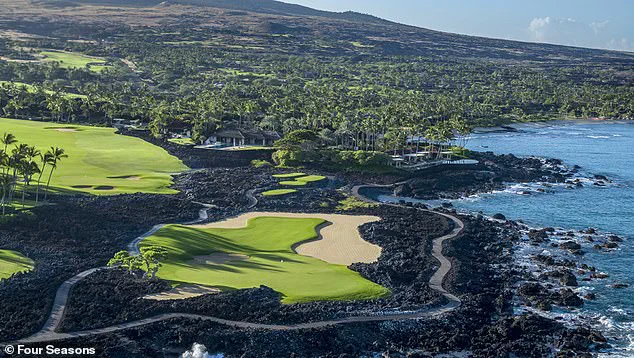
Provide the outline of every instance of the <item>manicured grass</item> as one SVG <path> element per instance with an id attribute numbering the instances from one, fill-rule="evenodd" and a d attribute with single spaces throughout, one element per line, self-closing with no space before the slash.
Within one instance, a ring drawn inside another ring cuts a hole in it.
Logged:
<path id="1" fill-rule="evenodd" d="M 282 303 L 295 303 L 322 300 L 344 300 L 371 299 L 389 294 L 389 290 L 366 279 L 356 272 L 342 265 L 330 264 L 315 258 L 298 255 L 292 249 L 293 244 L 317 238 L 316 227 L 325 221 L 315 218 L 288 218 L 260 217 L 249 220 L 246 228 L 236 229 L 200 229 L 178 225 L 166 226 L 140 243 L 141 249 L 150 245 L 159 245 L 169 250 L 169 255 L 158 272 L 158 276 L 169 281 L 238 289 L 256 287 L 265 285 L 283 294 Z M 196 256 L 203 256 L 218 252 L 245 255 L 249 258 L 228 261 L 222 264 L 204 264 L 191 261 Z"/>
<path id="2" fill-rule="evenodd" d="M 0 85 L 7 84 L 13 84 L 19 86 L 23 86 L 26 90 L 26 91 L 30 93 L 34 93 L 37 91 L 37 87 L 33 85 L 25 83 L 19 82 L 0 81 Z M 85 98 L 88 96 L 77 94 L 64 92 L 60 92 L 61 95 L 67 98 L 73 99 L 78 98 Z M 47 94 L 52 94 L 55 92 L 50 90 L 45 90 L 43 91 Z"/>
<path id="3" fill-rule="evenodd" d="M 30 271 L 34 268 L 34 262 L 30 259 L 24 256 L 18 252 L 9 250 L 0 250 L 0 279 L 5 279 L 9 277 L 14 273 Z"/>
<path id="4" fill-rule="evenodd" d="M 308 183 L 301 181 L 294 180 L 292 181 L 283 181 L 279 182 L 280 185 L 289 186 L 304 186 Z"/>
<path id="5" fill-rule="evenodd" d="M 304 186 L 310 183 L 321 181 L 327 178 L 325 176 L 313 175 L 305 175 L 303 173 L 300 175 L 304 175 L 304 176 L 295 177 L 294 180 L 290 181 L 282 181 L 279 183 L 280 185 L 291 186 Z M 294 173 L 297 174 L 301 174 L 299 173 Z M 293 177 L 289 177 L 287 178 L 291 178 Z"/>
<path id="6" fill-rule="evenodd" d="M 182 162 L 162 149 L 137 138 L 115 134 L 114 128 L 107 128 L 73 125 L 61 125 L 31 121 L 0 118 L 0 135 L 5 132 L 13 133 L 20 143 L 34 145 L 44 151 L 53 146 L 62 147 L 69 156 L 61 161 L 53 176 L 51 186 L 57 189 L 78 191 L 101 195 L 107 195 L 138 192 L 170 194 L 177 192 L 169 187 L 172 183 L 171 173 L 180 172 L 188 169 Z M 41 179 L 45 182 L 45 176 Z"/>
<path id="7" fill-rule="evenodd" d="M 278 196 L 285 195 L 297 192 L 297 190 L 293 189 L 275 189 L 277 190 L 272 190 L 266 191 L 261 194 L 264 196 Z"/>
<path id="8" fill-rule="evenodd" d="M 297 172 L 299 173 L 295 173 L 279 174 L 273 175 L 273 177 L 278 178 L 293 178 L 303 176 L 305 176 L 305 173 Z"/>
<path id="9" fill-rule="evenodd" d="M 171 138 L 167 140 L 169 141 L 169 142 L 181 145 L 193 145 L 196 143 L 190 138 Z"/>
<path id="10" fill-rule="evenodd" d="M 88 65 L 90 70 L 97 72 L 100 72 L 108 66 L 104 66 L 105 62 L 104 58 L 89 56 L 79 53 L 60 51 L 43 51 L 39 54 L 46 56 L 42 61 L 53 62 L 59 62 L 61 68 L 84 68 Z"/>
<path id="11" fill-rule="evenodd" d="M 315 175 L 307 175 L 309 176 L 304 176 L 296 178 L 295 179 L 295 180 L 305 182 L 307 183 L 321 181 L 327 178 L 325 176 Z"/>

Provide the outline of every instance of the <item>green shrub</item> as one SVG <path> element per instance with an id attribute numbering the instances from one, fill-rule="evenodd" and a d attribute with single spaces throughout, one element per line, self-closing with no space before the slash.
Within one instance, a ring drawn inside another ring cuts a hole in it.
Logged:
<path id="1" fill-rule="evenodd" d="M 379 206 L 377 205 L 379 204 L 366 202 L 350 196 L 343 200 L 339 201 L 339 205 L 337 207 L 338 210 L 346 211 L 351 210 L 353 210 L 357 208 L 373 208 Z"/>
<path id="2" fill-rule="evenodd" d="M 269 167 L 273 165 L 269 162 L 265 160 L 257 160 L 257 159 L 251 161 L 251 165 L 256 168 L 257 168 Z"/>

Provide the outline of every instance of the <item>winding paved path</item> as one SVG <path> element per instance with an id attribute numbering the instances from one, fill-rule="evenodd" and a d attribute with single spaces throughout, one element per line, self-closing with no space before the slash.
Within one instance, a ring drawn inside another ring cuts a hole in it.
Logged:
<path id="1" fill-rule="evenodd" d="M 162 314 L 143 319 L 102 328 L 66 333 L 59 333 L 55 331 L 61 322 L 70 291 L 73 285 L 94 272 L 105 269 L 105 267 L 96 268 L 85 271 L 64 282 L 58 289 L 50 316 L 40 331 L 29 337 L 19 340 L 18 343 L 26 343 L 45 342 L 71 338 L 96 335 L 118 331 L 146 325 L 165 320 L 179 318 L 209 321 L 238 328 L 243 328 L 285 331 L 320 328 L 334 325 L 367 322 L 392 321 L 428 318 L 449 312 L 457 308 L 461 303 L 460 299 L 445 290 L 442 284 L 444 279 L 451 268 L 451 262 L 442 253 L 444 241 L 457 237 L 462 231 L 465 225 L 460 219 L 452 215 L 424 209 L 417 209 L 444 216 L 455 223 L 454 229 L 449 233 L 434 240 L 433 244 L 432 255 L 440 262 L 440 266 L 430 279 L 429 284 L 431 288 L 441 293 L 449 302 L 443 306 L 423 309 L 422 310 L 388 314 L 381 314 L 346 317 L 341 319 L 312 322 L 290 325 L 263 324 L 250 322 L 226 320 L 221 318 L 202 315 L 182 313 L 174 313 Z M 155 226 L 149 231 L 134 240 L 128 246 L 128 250 L 132 253 L 139 253 L 138 245 L 140 241 L 158 231 L 164 224 Z M 391 185 L 365 185 L 353 187 L 352 194 L 361 200 L 372 202 L 376 202 L 358 193 L 360 189 L 366 187 L 391 187 Z M 191 223 L 197 223 L 207 220 L 207 210 L 213 206 L 202 204 L 206 206 L 199 213 L 199 219 Z M 254 194 L 254 190 L 245 192 L 251 208 L 258 204 Z M 389 205 L 400 206 L 395 204 L 387 204 Z"/>

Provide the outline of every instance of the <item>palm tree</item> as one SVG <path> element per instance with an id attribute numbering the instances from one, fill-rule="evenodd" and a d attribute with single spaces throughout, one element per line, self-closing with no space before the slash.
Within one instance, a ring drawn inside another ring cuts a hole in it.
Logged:
<path id="1" fill-rule="evenodd" d="M 6 154 L 7 148 L 8 146 L 13 144 L 17 143 L 17 139 L 16 138 L 13 134 L 5 132 L 1 138 L 0 137 L 0 142 L 4 144 L 4 151 Z"/>
<path id="2" fill-rule="evenodd" d="M 62 148 L 55 147 L 51 147 L 51 150 L 46 153 L 50 155 L 50 160 L 49 164 L 51 167 L 48 179 L 46 189 L 45 196 L 44 200 L 47 200 L 47 195 L 49 190 L 51 178 L 54 171 L 57 167 L 58 162 L 63 158 L 67 158 L 68 156 Z"/>
<path id="3" fill-rule="evenodd" d="M 40 154 L 40 159 L 42 163 L 42 167 L 37 181 L 36 196 L 36 203 L 40 202 L 39 201 L 39 191 L 41 184 L 41 179 L 47 164 L 50 164 L 52 161 L 52 155 L 50 151 L 47 151 L 44 155 Z"/>
<path id="4" fill-rule="evenodd" d="M 5 204 L 9 195 L 10 190 L 13 184 L 13 181 L 11 177 L 7 175 L 0 175 L 0 189 L 2 192 L 2 196 L 0 200 L 0 205 L 2 208 L 2 215 L 5 215 L 5 208 L 6 210 Z"/>
<path id="5" fill-rule="evenodd" d="M 40 169 L 37 163 L 38 162 L 25 160 L 21 162 L 20 170 L 23 177 L 22 196 L 22 206 L 24 209 L 25 203 L 25 194 L 26 190 L 30 183 L 34 175 L 40 172 Z"/>
<path id="6" fill-rule="evenodd" d="M 0 168 L 2 168 L 2 174 L 4 174 L 7 172 L 8 172 L 9 157 L 7 153 L 3 150 L 0 150 Z"/>

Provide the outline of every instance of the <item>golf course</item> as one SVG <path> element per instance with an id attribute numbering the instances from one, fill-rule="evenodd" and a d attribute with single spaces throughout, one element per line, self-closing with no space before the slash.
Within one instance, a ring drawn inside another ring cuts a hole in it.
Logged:
<path id="1" fill-rule="evenodd" d="M 300 243 L 317 239 L 319 228 L 329 223 L 320 218 L 298 218 L 265 216 L 249 218 L 246 226 L 238 228 L 172 225 L 166 226 L 140 243 L 141 252 L 147 247 L 160 246 L 167 250 L 168 254 L 158 273 L 159 277 L 176 283 L 193 284 L 217 287 L 221 289 L 236 289 L 256 287 L 266 285 L 281 293 L 283 303 L 296 303 L 323 300 L 352 300 L 377 298 L 389 294 L 389 290 L 364 278 L 358 273 L 349 269 L 344 265 L 331 263 L 312 257 L 297 254 L 294 249 Z"/>
<path id="2" fill-rule="evenodd" d="M 43 62 L 58 62 L 60 67 L 65 68 L 83 68 L 87 66 L 91 70 L 95 72 L 102 72 L 106 67 L 104 58 L 90 56 L 79 53 L 62 51 L 43 51 L 39 53 L 44 56 Z"/>
<path id="3" fill-rule="evenodd" d="M 176 193 L 170 186 L 172 182 L 171 173 L 181 172 L 188 169 L 179 159 L 168 154 L 165 150 L 137 138 L 116 134 L 114 128 L 69 125 L 0 118 L 0 133 L 13 133 L 18 140 L 45 150 L 53 146 L 63 148 L 68 156 L 62 160 L 52 178 L 51 189 L 78 191 L 100 195 L 107 195 L 142 192 L 146 193 L 169 194 Z"/>
<path id="4" fill-rule="evenodd" d="M 10 250 L 0 250 L 0 280 L 5 279 L 16 273 L 28 271 L 32 270 L 34 266 L 34 262 L 30 259 L 24 256 L 18 252 Z"/>

